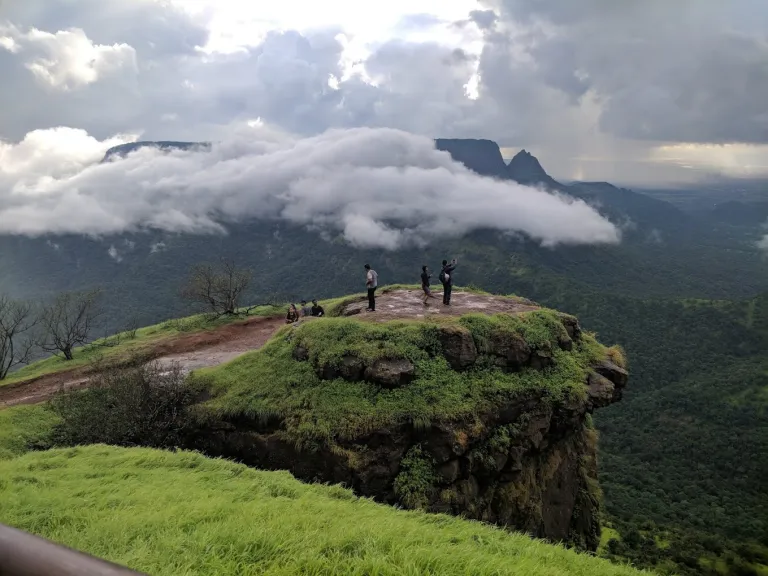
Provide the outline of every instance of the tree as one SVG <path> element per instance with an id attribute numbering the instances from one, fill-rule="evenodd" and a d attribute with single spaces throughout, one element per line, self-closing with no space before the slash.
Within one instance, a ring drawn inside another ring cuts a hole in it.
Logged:
<path id="1" fill-rule="evenodd" d="M 29 362 L 34 345 L 34 339 L 25 336 L 35 324 L 34 311 L 30 303 L 15 301 L 4 295 L 0 295 L 0 380 L 5 379 L 11 368 Z"/>
<path id="2" fill-rule="evenodd" d="M 57 355 L 61 354 L 67 360 L 73 360 L 73 351 L 76 346 L 88 343 L 90 335 L 103 312 L 100 305 L 101 289 L 87 291 L 65 293 L 56 297 L 50 304 L 44 305 L 40 317 L 41 332 L 39 346 L 44 350 Z"/>
<path id="3" fill-rule="evenodd" d="M 237 314 L 240 306 L 240 299 L 251 282 L 252 274 L 250 270 L 237 267 L 232 260 L 222 259 L 219 265 L 202 264 L 194 266 L 181 290 L 181 294 L 184 299 L 200 304 L 206 307 L 208 311 L 218 316 Z"/>

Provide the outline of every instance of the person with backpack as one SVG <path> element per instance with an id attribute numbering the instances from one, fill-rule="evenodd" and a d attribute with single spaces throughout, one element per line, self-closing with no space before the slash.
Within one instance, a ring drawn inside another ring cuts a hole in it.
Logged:
<path id="1" fill-rule="evenodd" d="M 442 260 L 442 268 L 439 277 L 439 279 L 443 286 L 443 305 L 450 305 L 451 294 L 453 281 L 453 272 L 457 264 L 457 259 L 453 258 L 450 265 L 447 260 Z"/>
<path id="2" fill-rule="evenodd" d="M 366 311 L 375 312 L 375 293 L 378 283 L 378 275 L 376 271 L 372 269 L 369 264 L 365 264 L 366 276 L 366 285 L 369 305 Z"/>
<path id="3" fill-rule="evenodd" d="M 425 264 L 422 268 L 421 279 L 422 289 L 424 293 L 423 302 L 426 307 L 427 303 L 428 298 L 437 298 L 432 293 L 430 287 L 430 281 L 431 275 L 427 266 Z"/>

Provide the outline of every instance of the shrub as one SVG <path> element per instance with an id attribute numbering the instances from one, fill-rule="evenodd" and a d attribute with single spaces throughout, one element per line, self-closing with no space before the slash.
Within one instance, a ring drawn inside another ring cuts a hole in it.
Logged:
<path id="1" fill-rule="evenodd" d="M 51 403 L 52 409 L 62 419 L 53 432 L 53 441 L 59 445 L 76 445 L 96 443 L 103 443 L 121 446 L 139 446 L 172 448 L 182 446 L 193 425 L 193 418 L 190 409 L 197 397 L 196 388 L 187 384 L 181 366 L 176 363 L 167 368 L 155 361 L 149 362 L 138 359 L 134 362 L 120 366 L 102 366 L 88 389 L 77 391 L 65 391 L 56 396 Z"/>

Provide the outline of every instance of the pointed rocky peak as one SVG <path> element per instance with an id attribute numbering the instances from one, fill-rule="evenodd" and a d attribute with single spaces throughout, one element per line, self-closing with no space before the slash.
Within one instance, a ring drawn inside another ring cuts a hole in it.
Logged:
<path id="1" fill-rule="evenodd" d="M 438 150 L 448 152 L 454 160 L 463 164 L 469 169 L 481 175 L 502 178 L 507 178 L 506 166 L 499 147 L 496 142 L 484 139 L 436 139 L 435 143 Z"/>
<path id="2" fill-rule="evenodd" d="M 543 184 L 550 188 L 560 189 L 564 187 L 548 175 L 541 165 L 538 159 L 529 152 L 523 149 L 519 153 L 514 156 L 507 166 L 507 171 L 508 177 L 521 184 Z"/>

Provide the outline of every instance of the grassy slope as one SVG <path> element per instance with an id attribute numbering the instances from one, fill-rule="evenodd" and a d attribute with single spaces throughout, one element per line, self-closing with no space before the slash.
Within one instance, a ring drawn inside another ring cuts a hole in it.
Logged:
<path id="1" fill-rule="evenodd" d="M 58 423 L 58 418 L 46 405 L 19 406 L 0 410 L 0 461 L 24 454 L 33 446 L 39 444 L 46 444 L 53 428 Z"/>
<path id="2" fill-rule="evenodd" d="M 85 366 L 97 359 L 114 359 L 147 349 L 160 342 L 179 335 L 214 329 L 223 325 L 243 319 L 243 317 L 222 317 L 212 321 L 205 313 L 188 317 L 168 320 L 162 323 L 137 329 L 134 336 L 124 333 L 97 340 L 87 346 L 76 348 L 73 361 L 65 361 L 62 357 L 54 356 L 38 361 L 10 374 L 5 380 L 0 380 L 0 386 L 39 377 L 48 374 Z M 270 316 L 284 313 L 283 307 L 271 306 L 262 306 L 251 311 L 250 316 Z"/>
<path id="3" fill-rule="evenodd" d="M 544 391 L 546 396 L 554 400 L 583 395 L 587 366 L 605 354 L 604 348 L 586 333 L 571 353 L 560 351 L 556 340 L 566 331 L 554 312 L 541 309 L 515 317 L 503 314 L 492 316 L 475 314 L 432 321 L 398 321 L 381 324 L 350 318 L 328 318 L 282 329 L 260 350 L 248 353 L 226 364 L 198 372 L 216 396 L 208 405 L 217 411 L 229 415 L 244 414 L 254 417 L 279 416 L 285 418 L 286 432 L 300 444 L 352 437 L 389 423 L 410 421 L 425 427 L 432 420 L 475 418 L 493 405 L 523 392 Z M 481 351 L 491 334 L 520 335 L 532 346 L 550 345 L 556 365 L 545 371 L 526 369 L 518 373 L 505 374 L 481 358 L 472 370 L 462 373 L 453 371 L 440 353 L 439 331 L 450 326 L 454 329 L 469 330 Z M 416 366 L 416 379 L 407 386 L 390 391 L 366 382 L 349 382 L 340 378 L 330 381 L 321 380 L 314 371 L 313 364 L 337 364 L 346 352 L 368 360 L 384 357 L 407 358 Z M 311 362 L 293 360 L 292 351 L 298 344 L 309 350 Z"/>
<path id="4" fill-rule="evenodd" d="M 193 453 L 94 446 L 34 453 L 0 463 L 0 521 L 156 576 L 283 574 L 375 574 L 379 575 L 434 574 L 493 574 L 627 576 L 640 572 L 482 524 L 451 517 L 402 511 L 359 498 L 341 487 L 302 484 L 283 472 L 262 472 L 222 460 L 209 459 Z"/>

